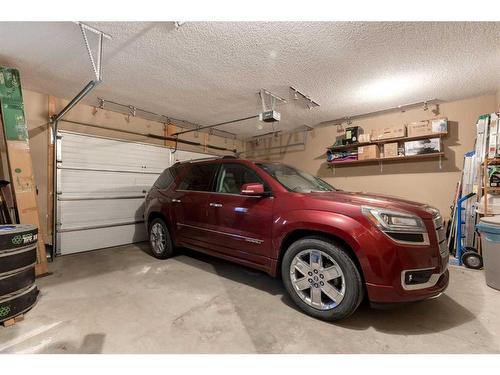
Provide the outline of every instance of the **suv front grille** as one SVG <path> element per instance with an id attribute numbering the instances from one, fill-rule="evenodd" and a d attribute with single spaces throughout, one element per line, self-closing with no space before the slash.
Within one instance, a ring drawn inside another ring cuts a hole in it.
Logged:
<path id="1" fill-rule="evenodd" d="M 433 218 L 433 222 L 436 233 L 436 236 L 438 243 L 440 255 L 444 258 L 448 255 L 448 249 L 446 239 L 446 233 L 441 215 L 438 212 Z"/>

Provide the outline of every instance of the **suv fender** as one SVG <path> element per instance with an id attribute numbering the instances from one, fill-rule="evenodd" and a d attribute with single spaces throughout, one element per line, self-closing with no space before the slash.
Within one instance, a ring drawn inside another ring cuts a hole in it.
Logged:
<path id="1" fill-rule="evenodd" d="M 364 238 L 369 236 L 367 228 L 363 226 L 360 222 L 348 216 L 327 211 L 313 210 L 293 210 L 278 216 L 274 221 L 273 234 L 273 243 L 272 258 L 278 260 L 286 249 L 282 248 L 284 243 L 290 235 L 297 231 L 320 235 L 323 234 L 327 237 L 336 237 L 348 245 L 357 259 L 356 260 L 361 267 L 361 272 L 370 274 L 371 267 L 362 244 Z"/>

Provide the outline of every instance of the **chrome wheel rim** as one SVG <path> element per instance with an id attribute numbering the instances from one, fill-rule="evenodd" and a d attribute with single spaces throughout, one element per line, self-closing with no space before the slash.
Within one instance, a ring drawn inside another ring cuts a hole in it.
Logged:
<path id="1" fill-rule="evenodd" d="M 292 260 L 290 268 L 290 275 L 293 288 L 299 297 L 308 305 L 314 308 L 322 310 L 328 310 L 336 308 L 344 298 L 345 292 L 345 277 L 340 267 L 331 256 L 320 250 L 310 249 L 299 252 Z"/>
<path id="2" fill-rule="evenodd" d="M 150 240 L 153 251 L 157 254 L 159 254 L 163 253 L 166 248 L 167 244 L 166 243 L 166 232 L 163 226 L 159 223 L 155 223 L 151 228 L 150 235 Z"/>

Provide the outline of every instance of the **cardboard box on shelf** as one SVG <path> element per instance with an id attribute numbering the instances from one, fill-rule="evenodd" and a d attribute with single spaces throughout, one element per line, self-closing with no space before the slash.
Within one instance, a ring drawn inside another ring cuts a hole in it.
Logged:
<path id="1" fill-rule="evenodd" d="M 425 120 L 427 121 L 412 122 L 414 123 L 407 124 L 407 129 L 408 137 L 414 137 L 428 135 L 432 135 L 433 131 L 432 130 L 432 125 L 429 121 Z"/>
<path id="2" fill-rule="evenodd" d="M 388 139 L 397 138 L 401 138 L 406 136 L 406 129 L 405 125 L 399 125 L 399 126 L 380 128 L 382 129 L 373 129 L 371 133 L 371 137 L 372 141 Z"/>
<path id="3" fill-rule="evenodd" d="M 440 138 L 429 138 L 431 139 L 426 139 L 413 141 L 409 141 L 405 142 L 405 156 L 409 156 L 425 154 L 441 152 L 441 142 Z"/>
<path id="4" fill-rule="evenodd" d="M 439 119 L 435 119 L 431 120 L 431 129 L 433 133 L 447 133 L 448 129 L 448 123 L 447 118 L 437 118 Z"/>
<path id="5" fill-rule="evenodd" d="M 371 140 L 371 134 L 369 133 L 365 133 L 367 134 L 360 134 L 359 137 L 359 143 L 369 143 Z"/>
<path id="6" fill-rule="evenodd" d="M 383 156 L 384 158 L 388 158 L 397 157 L 398 155 L 398 143 L 396 142 L 392 143 L 385 143 L 383 146 Z"/>
<path id="7" fill-rule="evenodd" d="M 358 160 L 364 160 L 375 159 L 379 158 L 379 150 L 378 145 L 367 145 L 369 146 L 364 146 L 358 147 Z"/>

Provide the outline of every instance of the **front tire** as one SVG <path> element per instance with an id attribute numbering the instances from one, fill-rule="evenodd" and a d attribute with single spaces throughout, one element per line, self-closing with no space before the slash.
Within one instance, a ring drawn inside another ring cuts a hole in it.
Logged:
<path id="1" fill-rule="evenodd" d="M 288 293 L 294 302 L 307 314 L 320 319 L 330 321 L 337 321 L 345 318 L 352 314 L 363 300 L 364 290 L 362 278 L 354 262 L 342 247 L 322 237 L 307 237 L 294 242 L 286 251 L 283 258 L 281 270 L 283 282 Z"/>
<path id="2" fill-rule="evenodd" d="M 149 230 L 149 239 L 153 256 L 159 259 L 165 259 L 170 257 L 174 255 L 174 249 L 170 234 L 166 225 L 164 221 L 160 218 L 156 218 L 150 223 Z"/>

